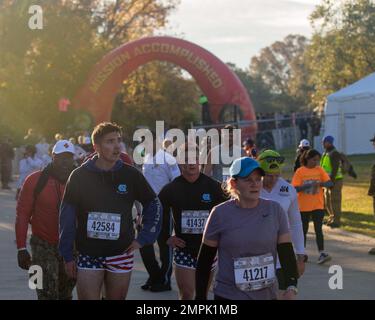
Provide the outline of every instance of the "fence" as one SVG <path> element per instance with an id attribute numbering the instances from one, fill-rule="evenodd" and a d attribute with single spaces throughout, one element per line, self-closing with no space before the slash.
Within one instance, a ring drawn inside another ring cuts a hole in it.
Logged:
<path id="1" fill-rule="evenodd" d="M 273 118 L 258 118 L 257 120 L 245 121 L 242 120 L 218 124 L 204 125 L 191 125 L 192 130 L 202 128 L 208 130 L 212 128 L 216 128 L 220 129 L 228 125 L 233 125 L 239 128 L 244 128 L 255 124 L 256 122 L 258 129 L 256 139 L 256 143 L 259 148 L 270 148 L 278 150 L 288 148 L 296 148 L 301 139 L 309 139 L 312 143 L 314 140 L 314 136 L 319 136 L 320 132 L 321 121 L 319 117 L 311 114 L 299 114 L 283 115 L 276 113 Z M 242 137 L 242 139 L 246 139 L 248 137 Z"/>
<path id="2" fill-rule="evenodd" d="M 335 146 L 341 151 L 347 154 L 356 154 L 373 153 L 373 148 L 369 142 L 369 138 L 374 136 L 375 130 L 375 112 L 346 112 L 342 111 L 338 113 L 319 116 L 312 114 L 294 114 L 285 116 L 277 113 L 273 117 L 265 118 L 261 118 L 251 121 L 236 121 L 207 126 L 203 125 L 191 125 L 194 129 L 203 128 L 207 129 L 212 128 L 222 128 L 227 125 L 233 125 L 239 128 L 247 127 L 256 123 L 258 127 L 256 142 L 259 148 L 274 148 L 278 150 L 288 148 L 295 148 L 301 139 L 307 138 L 318 151 L 322 151 L 321 140 L 323 134 L 332 134 L 335 138 Z M 242 137 L 243 140 L 248 137 Z"/>

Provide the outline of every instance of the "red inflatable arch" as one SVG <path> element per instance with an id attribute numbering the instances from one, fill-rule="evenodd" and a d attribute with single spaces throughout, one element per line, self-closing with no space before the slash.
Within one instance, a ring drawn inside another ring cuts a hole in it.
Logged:
<path id="1" fill-rule="evenodd" d="M 96 123 L 110 120 L 114 97 L 118 92 L 124 80 L 137 68 L 149 62 L 157 60 L 170 62 L 179 66 L 187 71 L 193 76 L 201 90 L 207 97 L 210 105 L 211 119 L 216 124 L 220 122 L 220 115 L 224 106 L 229 105 L 235 105 L 240 107 L 242 120 L 255 120 L 255 113 L 247 91 L 239 79 L 229 67 L 215 56 L 206 50 L 190 42 L 176 38 L 164 36 L 160 37 L 148 37 L 125 44 L 106 55 L 93 69 L 85 85 L 78 93 L 72 103 L 75 108 L 86 110 L 90 112 Z M 256 135 L 256 124 L 243 129 L 243 138 Z"/>

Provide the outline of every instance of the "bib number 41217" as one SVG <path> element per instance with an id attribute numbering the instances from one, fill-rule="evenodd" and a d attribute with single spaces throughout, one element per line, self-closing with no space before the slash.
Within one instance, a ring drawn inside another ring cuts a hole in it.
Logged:
<path id="1" fill-rule="evenodd" d="M 267 278 L 268 276 L 268 266 L 263 266 L 265 267 L 250 269 L 246 269 L 244 270 L 243 279 L 247 282 L 258 280 L 262 280 Z"/>
<path id="2" fill-rule="evenodd" d="M 269 253 L 261 256 L 243 257 L 234 259 L 234 273 L 236 285 L 240 290 L 245 291 L 254 291 L 264 289 L 273 286 L 276 280 L 274 260 L 272 254 Z"/>

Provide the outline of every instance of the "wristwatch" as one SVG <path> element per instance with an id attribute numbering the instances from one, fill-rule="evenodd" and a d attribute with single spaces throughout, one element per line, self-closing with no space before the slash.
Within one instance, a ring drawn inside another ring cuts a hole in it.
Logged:
<path id="1" fill-rule="evenodd" d="M 293 291 L 295 294 L 296 296 L 298 293 L 298 288 L 297 287 L 292 285 L 292 286 L 287 287 L 286 291 Z"/>
<path id="2" fill-rule="evenodd" d="M 297 254 L 296 257 L 297 255 L 297 260 L 302 259 L 302 260 L 305 264 L 308 260 L 308 255 L 304 254 Z"/>

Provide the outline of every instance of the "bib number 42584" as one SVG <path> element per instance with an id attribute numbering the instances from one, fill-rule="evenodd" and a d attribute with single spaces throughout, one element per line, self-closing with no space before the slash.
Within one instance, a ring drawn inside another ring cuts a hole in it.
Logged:
<path id="1" fill-rule="evenodd" d="M 87 227 L 87 234 L 88 238 L 107 240 L 117 240 L 120 234 L 121 218 L 121 214 L 95 212 L 91 212 L 88 214 Z"/>
<path id="2" fill-rule="evenodd" d="M 113 221 L 112 223 L 100 221 L 93 221 L 91 226 L 91 230 L 95 231 L 108 232 L 115 232 L 115 224 Z"/>

